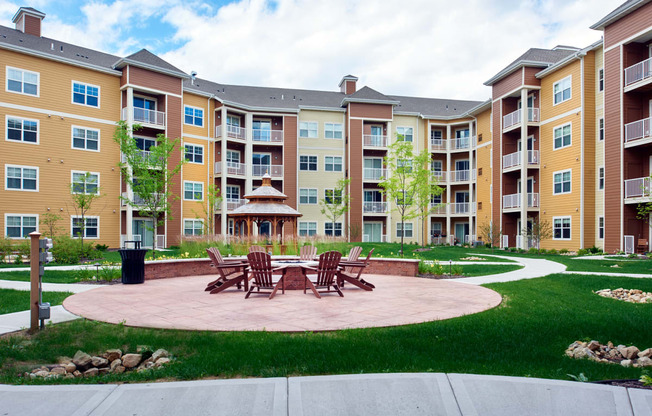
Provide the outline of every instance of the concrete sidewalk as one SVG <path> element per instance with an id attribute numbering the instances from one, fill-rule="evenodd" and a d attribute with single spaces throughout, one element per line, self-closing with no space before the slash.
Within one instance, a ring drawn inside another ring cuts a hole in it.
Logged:
<path id="1" fill-rule="evenodd" d="M 423 415 L 460 415 L 506 416 L 537 415 L 554 416 L 588 414 L 592 416 L 640 416 L 652 414 L 652 390 L 633 389 L 567 381 L 495 376 L 431 373 L 400 373 L 302 377 L 190 381 L 163 383 L 106 385 L 18 386 L 0 385 L 0 414 L 8 416 L 75 415 L 136 415 L 143 416 L 202 415 L 274 415 L 278 416 L 331 415 L 372 415 L 376 416 Z"/>
<path id="2" fill-rule="evenodd" d="M 574 271 L 565 271 L 562 273 L 567 274 L 592 275 L 601 276 L 621 277 L 638 278 L 652 278 L 652 274 L 641 274 L 623 273 L 601 272 L 596 272 Z"/>
<path id="3" fill-rule="evenodd" d="M 465 278 L 451 279 L 444 279 L 457 282 L 478 285 L 490 283 L 507 282 L 542 277 L 550 274 L 563 273 L 566 269 L 565 265 L 552 261 L 541 259 L 483 254 L 485 256 L 507 259 L 517 262 L 512 264 L 519 264 L 525 266 L 521 269 L 505 273 L 483 276 L 478 276 Z"/>
<path id="4" fill-rule="evenodd" d="M 30 310 L 0 315 L 0 335 L 2 334 L 14 332 L 26 328 L 30 328 Z M 51 307 L 51 318 L 46 320 L 46 324 L 54 324 L 79 319 L 80 317 L 69 312 L 60 305 Z M 0 405 L 0 415 L 2 415 L 2 409 Z"/>

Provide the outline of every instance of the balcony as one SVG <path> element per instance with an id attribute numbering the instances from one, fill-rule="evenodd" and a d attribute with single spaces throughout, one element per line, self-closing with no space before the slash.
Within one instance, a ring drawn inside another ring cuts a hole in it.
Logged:
<path id="1" fill-rule="evenodd" d="M 432 139 L 431 137 L 431 150 L 434 151 L 446 151 L 447 149 L 447 140 L 441 139 Z"/>
<path id="2" fill-rule="evenodd" d="M 151 126 L 159 128 L 166 128 L 166 122 L 165 113 L 163 112 L 151 110 L 135 107 L 131 107 L 133 118 L 133 122 L 136 123 L 148 126 Z M 129 113 L 130 107 L 126 107 L 122 109 L 122 120 L 126 121 Z"/>
<path id="3" fill-rule="evenodd" d="M 246 129 L 242 127 L 226 124 L 226 134 L 227 138 L 232 138 L 242 140 L 246 140 Z M 218 138 L 222 137 L 222 125 L 216 126 L 215 131 L 215 137 Z"/>
<path id="4" fill-rule="evenodd" d="M 226 201 L 227 205 L 227 211 L 232 211 L 241 206 L 242 206 L 248 202 L 246 199 L 228 199 L 228 197 Z"/>
<path id="5" fill-rule="evenodd" d="M 645 144 L 650 142 L 652 138 L 651 131 L 650 132 L 651 122 L 652 118 L 648 118 L 640 120 L 631 123 L 625 124 L 625 147 L 632 147 L 641 144 Z"/>
<path id="6" fill-rule="evenodd" d="M 122 192 L 121 205 L 122 206 L 132 206 L 141 207 L 146 205 L 146 202 L 151 202 L 149 201 L 145 201 L 141 196 L 134 194 L 133 197 L 132 202 L 133 200 L 133 205 L 128 204 L 127 199 L 128 201 L 128 193 L 126 192 Z M 152 194 L 153 198 L 151 199 L 154 200 L 155 195 L 159 198 L 163 198 L 164 194 Z"/>
<path id="7" fill-rule="evenodd" d="M 447 210 L 448 206 L 447 204 L 437 203 L 431 203 L 430 206 L 431 211 L 430 212 L 431 215 L 447 215 Z"/>
<path id="8" fill-rule="evenodd" d="M 503 171 L 510 170 L 516 168 L 520 168 L 521 164 L 521 151 L 508 154 L 503 156 Z M 539 150 L 528 150 L 527 159 L 528 157 L 528 166 L 534 167 L 539 165 Z"/>
<path id="9" fill-rule="evenodd" d="M 363 214 L 386 214 L 388 211 L 388 202 L 363 202 Z"/>
<path id="10" fill-rule="evenodd" d="M 434 179 L 435 179 L 439 182 L 437 183 L 446 183 L 447 179 L 447 171 L 431 171 L 431 173 Z"/>
<path id="11" fill-rule="evenodd" d="M 450 208 L 450 215 L 471 215 L 475 214 L 476 210 L 476 202 L 464 202 L 462 203 L 453 203 L 449 204 Z"/>
<path id="12" fill-rule="evenodd" d="M 282 144 L 284 137 L 283 130 L 254 129 L 253 128 L 252 135 L 252 141 L 259 143 L 263 143 Z"/>
<path id="13" fill-rule="evenodd" d="M 277 178 L 282 179 L 283 177 L 283 165 L 252 165 L 252 175 L 255 177 L 261 177 L 267 173 L 273 178 Z"/>
<path id="14" fill-rule="evenodd" d="M 381 168 L 364 168 L 363 173 L 363 179 L 366 181 L 381 181 L 385 178 L 387 177 L 387 169 Z"/>
<path id="15" fill-rule="evenodd" d="M 450 151 L 461 151 L 468 150 L 475 147 L 475 136 L 470 137 L 456 138 L 449 140 L 450 144 Z"/>
<path id="16" fill-rule="evenodd" d="M 522 121 L 522 108 L 517 110 L 504 116 L 503 117 L 503 131 L 509 130 L 516 126 L 520 125 Z M 539 108 L 527 108 L 528 116 L 528 122 L 533 122 L 537 123 L 540 121 L 539 112 Z"/>
<path id="17" fill-rule="evenodd" d="M 639 84 L 645 84 L 649 83 L 652 79 L 652 57 L 629 67 L 624 70 L 625 84 L 625 92 L 632 90 L 641 85 Z"/>
<path id="18" fill-rule="evenodd" d="M 246 176 L 246 165 L 242 163 L 234 162 L 226 162 L 226 174 L 229 175 Z M 214 169 L 215 167 L 215 175 L 219 175 L 223 174 L 222 163 L 224 162 L 215 162 Z"/>
<path id="19" fill-rule="evenodd" d="M 519 193 L 513 194 L 503 195 L 503 210 L 520 209 L 521 205 L 521 194 Z M 539 193 L 527 193 L 527 202 L 528 208 L 539 208 Z"/>
<path id="20" fill-rule="evenodd" d="M 363 147 L 380 148 L 387 148 L 387 136 L 383 135 L 363 135 Z"/>
<path id="21" fill-rule="evenodd" d="M 650 177 L 642 177 L 633 179 L 625 180 L 624 188 L 625 196 L 625 203 L 635 203 L 648 202 L 651 196 L 650 189 Z"/>
<path id="22" fill-rule="evenodd" d="M 450 183 L 459 182 L 467 182 L 473 180 L 475 180 L 476 176 L 476 170 L 455 170 L 449 172 L 449 177 L 448 179 Z"/>
<path id="23" fill-rule="evenodd" d="M 363 234 L 363 242 L 387 242 L 387 236 L 385 235 L 381 235 L 381 239 L 380 241 L 376 241 L 372 240 L 372 236 L 368 234 Z"/>

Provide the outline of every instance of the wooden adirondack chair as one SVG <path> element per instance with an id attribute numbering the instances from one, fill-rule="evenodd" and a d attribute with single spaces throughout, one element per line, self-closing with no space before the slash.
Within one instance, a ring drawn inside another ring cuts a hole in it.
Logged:
<path id="1" fill-rule="evenodd" d="M 374 285 L 366 281 L 360 277 L 363 271 L 368 264 L 374 249 L 371 249 L 364 261 L 354 261 L 356 262 L 345 261 L 341 262 L 342 270 L 337 273 L 337 280 L 339 285 L 343 286 L 344 282 L 348 282 L 366 291 L 372 291 L 375 287 Z"/>
<path id="2" fill-rule="evenodd" d="M 345 262 L 357 262 L 362 250 L 362 247 L 358 246 L 354 246 L 356 247 L 352 247 L 346 260 L 342 260 Z M 348 274 L 354 273 L 358 270 L 352 267 L 344 267 L 344 272 Z M 344 281 L 338 282 L 339 286 L 340 284 L 340 287 L 344 287 Z"/>
<path id="3" fill-rule="evenodd" d="M 245 298 L 246 299 L 252 294 L 255 288 L 256 293 L 267 293 L 271 292 L 269 299 L 272 299 L 276 293 L 280 283 L 282 286 L 282 294 L 285 290 L 284 283 L 284 279 L 282 278 L 275 282 L 273 276 L 273 272 L 281 269 L 273 269 L 271 265 L 271 257 L 268 253 L 262 252 L 250 252 L 247 257 L 249 262 L 250 271 L 253 278 Z"/>
<path id="4" fill-rule="evenodd" d="M 258 252 L 265 253 L 265 249 L 261 246 L 253 245 L 249 247 L 249 253 Z"/>
<path id="5" fill-rule="evenodd" d="M 309 245 L 305 245 L 300 248 L 300 260 L 305 261 L 310 261 L 314 260 L 317 252 L 317 248 L 315 246 Z"/>
<path id="6" fill-rule="evenodd" d="M 342 297 L 344 296 L 335 280 L 341 257 L 341 253 L 334 251 L 330 251 L 321 254 L 319 257 L 319 264 L 316 268 L 308 267 L 303 268 L 307 270 L 312 270 L 316 272 L 316 277 L 314 280 L 310 279 L 310 275 L 307 275 L 307 278 L 314 288 L 311 288 L 317 297 L 320 298 L 319 293 L 325 293 L 336 292 Z M 306 293 L 307 285 L 304 288 L 304 293 Z"/>
<path id="7" fill-rule="evenodd" d="M 233 260 L 228 261 L 224 260 L 219 250 L 215 247 L 210 247 L 206 249 L 213 266 L 216 268 L 219 275 L 218 279 L 213 281 L 208 284 L 205 290 L 210 292 L 211 294 L 218 293 L 234 285 L 236 285 L 239 290 L 243 283 L 246 291 L 248 288 L 248 283 L 247 264 L 241 261 Z"/>
<path id="8" fill-rule="evenodd" d="M 637 244 L 637 253 L 646 253 L 648 250 L 648 240 L 639 238 Z"/>

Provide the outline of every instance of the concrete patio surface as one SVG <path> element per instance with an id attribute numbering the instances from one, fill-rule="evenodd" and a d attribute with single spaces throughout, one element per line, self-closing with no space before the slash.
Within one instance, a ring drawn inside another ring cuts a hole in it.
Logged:
<path id="1" fill-rule="evenodd" d="M 585 414 L 595 416 L 648 416 L 652 414 L 652 390 L 634 389 L 577 382 L 530 378 L 440 373 L 400 373 L 396 374 L 364 374 L 302 377 L 214 380 L 161 383 L 105 385 L 17 386 L 0 385 L 0 413 L 4 416 L 40 416 L 44 414 L 56 416 L 93 416 L 126 415 L 151 416 L 221 415 L 328 416 L 334 415 L 379 416 L 425 415 L 486 416 L 560 416 Z"/>
<path id="2" fill-rule="evenodd" d="M 348 284 L 343 290 L 344 298 L 334 293 L 322 295 L 322 299 L 318 299 L 309 291 L 305 294 L 300 290 L 286 290 L 285 294 L 278 293 L 271 301 L 267 295 L 253 295 L 248 299 L 244 299 L 244 291 L 233 288 L 213 296 L 203 290 L 213 276 L 203 276 L 150 280 L 138 285 L 112 285 L 73 295 L 64 301 L 64 306 L 69 312 L 90 319 L 117 324 L 123 321 L 127 326 L 196 330 L 230 331 L 235 330 L 258 330 L 292 332 L 337 330 L 341 329 L 392 326 L 446 319 L 483 311 L 501 304 L 501 296 L 490 289 L 446 281 L 409 277 L 377 275 L 365 275 L 365 279 L 377 285 L 373 292 L 363 291 Z"/>

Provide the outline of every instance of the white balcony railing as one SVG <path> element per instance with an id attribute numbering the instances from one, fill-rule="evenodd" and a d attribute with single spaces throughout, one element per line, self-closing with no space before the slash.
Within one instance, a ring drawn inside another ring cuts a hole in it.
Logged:
<path id="1" fill-rule="evenodd" d="M 246 129 L 242 127 L 226 124 L 226 133 L 227 137 L 236 139 L 245 140 L 246 138 Z M 215 131 L 215 137 L 218 138 L 222 137 L 222 125 L 216 126 Z"/>
<path id="2" fill-rule="evenodd" d="M 460 150 L 469 149 L 471 146 L 472 142 L 472 138 L 470 137 L 465 137 L 461 138 L 454 138 L 450 140 L 450 144 L 451 146 L 450 150 Z"/>
<path id="3" fill-rule="evenodd" d="M 283 143 L 283 130 L 254 129 L 253 128 L 252 135 L 253 142 Z"/>
<path id="4" fill-rule="evenodd" d="M 650 189 L 650 177 L 642 177 L 633 179 L 625 180 L 625 198 L 638 198 L 649 197 L 651 196 Z"/>
<path id="5" fill-rule="evenodd" d="M 503 195 L 503 209 L 512 209 L 521 207 L 521 194 L 519 193 L 513 194 Z M 527 200 L 528 208 L 534 208 L 539 207 L 539 193 L 527 193 Z"/>
<path id="6" fill-rule="evenodd" d="M 380 241 L 374 241 L 372 240 L 372 236 L 369 234 L 363 234 L 363 242 L 387 242 L 387 236 L 385 235 L 381 235 L 381 237 Z"/>
<path id="7" fill-rule="evenodd" d="M 233 175 L 246 176 L 246 165 L 242 163 L 234 162 L 226 162 L 226 175 Z M 223 162 L 215 162 L 215 174 L 223 174 Z"/>
<path id="8" fill-rule="evenodd" d="M 145 199 L 138 195 L 134 194 L 132 199 L 131 199 L 133 202 L 133 206 L 142 206 L 146 205 L 145 200 Z M 128 193 L 126 192 L 122 192 L 122 196 L 121 203 L 122 206 L 126 206 L 130 205 L 127 201 L 128 197 Z M 163 194 L 151 194 L 154 195 L 158 195 L 159 198 L 163 198 Z"/>
<path id="9" fill-rule="evenodd" d="M 387 136 L 383 135 L 363 135 L 363 146 L 368 147 L 387 147 Z"/>
<path id="10" fill-rule="evenodd" d="M 430 214 L 437 215 L 446 215 L 447 213 L 448 204 L 435 203 L 431 203 L 430 206 L 431 209 Z"/>
<path id="11" fill-rule="evenodd" d="M 140 160 L 140 162 L 145 163 L 149 163 L 156 160 L 154 159 L 156 158 L 152 158 L 151 153 L 150 151 L 140 150 L 137 154 L 137 156 Z M 125 154 L 121 154 L 121 159 L 123 163 L 127 163 L 127 159 Z"/>
<path id="12" fill-rule="evenodd" d="M 517 167 L 521 165 L 521 151 L 508 154 L 503 156 L 503 169 L 509 169 L 507 168 Z M 527 150 L 528 165 L 539 165 L 539 150 Z"/>
<path id="13" fill-rule="evenodd" d="M 652 57 L 629 67 L 625 69 L 625 87 L 636 82 L 644 80 L 652 77 Z"/>
<path id="14" fill-rule="evenodd" d="M 522 119 L 522 109 L 517 110 L 504 116 L 503 117 L 503 129 L 506 129 L 521 123 Z M 539 122 L 539 108 L 527 108 L 528 116 L 528 122 Z"/>
<path id="15" fill-rule="evenodd" d="M 364 180 L 366 180 L 377 181 L 382 180 L 387 177 L 387 169 L 381 168 L 364 168 L 363 173 Z"/>
<path id="16" fill-rule="evenodd" d="M 447 140 L 441 139 L 432 139 L 431 137 L 431 150 L 447 150 Z"/>
<path id="17" fill-rule="evenodd" d="M 232 211 L 248 202 L 247 201 L 246 199 L 228 199 L 226 200 L 227 206 L 227 211 Z"/>
<path id="18" fill-rule="evenodd" d="M 135 107 L 131 107 L 133 111 L 133 119 L 134 123 L 151 125 L 159 127 L 165 127 L 166 123 L 165 113 L 158 111 Z M 130 107 L 126 107 L 122 109 L 122 119 L 127 121 L 128 112 Z"/>
<path id="19" fill-rule="evenodd" d="M 431 171 L 433 178 L 437 179 L 439 183 L 445 183 L 447 180 L 447 171 Z"/>
<path id="20" fill-rule="evenodd" d="M 364 202 L 363 205 L 363 212 L 369 214 L 373 213 L 377 213 L 382 214 L 387 213 L 387 206 L 388 206 L 387 202 Z"/>
<path id="21" fill-rule="evenodd" d="M 625 143 L 632 141 L 640 139 L 647 138 L 651 137 L 651 122 L 652 118 L 648 118 L 640 120 L 631 123 L 625 124 Z"/>
<path id="22" fill-rule="evenodd" d="M 255 177 L 261 177 L 267 173 L 273 178 L 283 178 L 283 165 L 252 165 L 252 175 Z"/>
<path id="23" fill-rule="evenodd" d="M 474 214 L 476 211 L 476 204 L 473 202 L 466 202 L 462 203 L 451 203 L 450 206 L 450 214 Z"/>
<path id="24" fill-rule="evenodd" d="M 476 170 L 455 170 L 449 172 L 449 176 L 448 180 L 451 182 L 463 182 L 467 181 L 474 180 L 476 176 Z"/>

